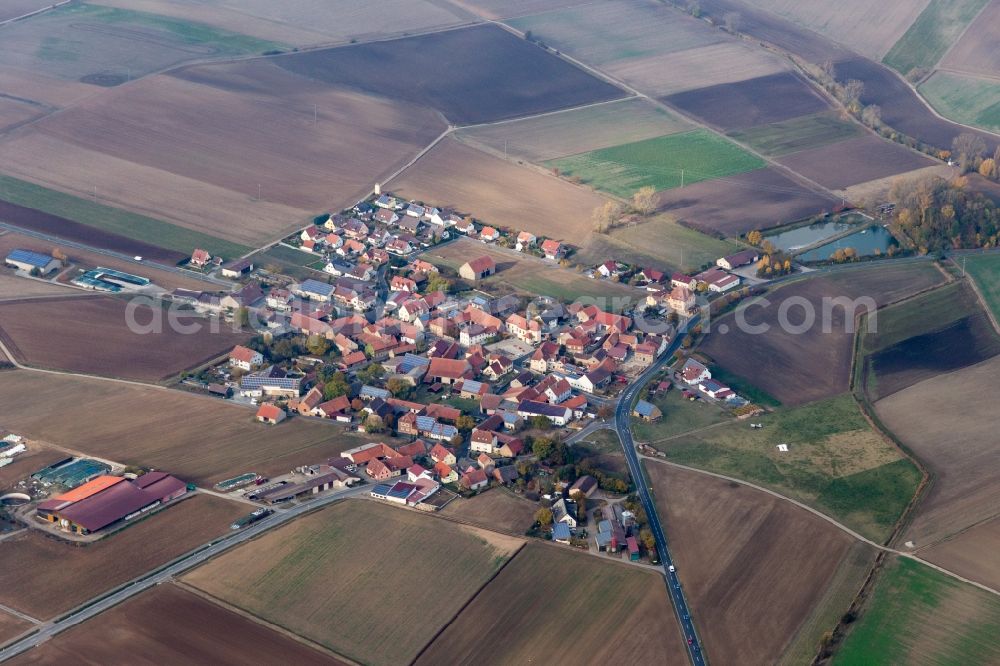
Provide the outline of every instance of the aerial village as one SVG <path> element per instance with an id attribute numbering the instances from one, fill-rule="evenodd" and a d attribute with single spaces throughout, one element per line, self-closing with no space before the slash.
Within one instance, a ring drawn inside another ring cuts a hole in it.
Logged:
<path id="1" fill-rule="evenodd" d="M 681 323 L 697 315 L 705 303 L 727 304 L 748 293 L 760 255 L 746 249 L 691 277 L 610 261 L 582 269 L 587 278 L 629 283 L 637 294 L 629 309 L 614 312 L 580 301 L 569 304 L 543 294 L 529 300 L 515 294 L 498 295 L 485 282 L 499 270 L 494 255 L 471 256 L 457 270 L 427 261 L 424 251 L 463 237 L 565 266 L 574 249 L 562 241 L 484 225 L 469 216 L 398 198 L 377 190 L 373 196 L 338 214 L 323 215 L 281 244 L 316 257 L 314 276 L 298 279 L 261 268 L 245 258 L 226 260 L 195 248 L 185 268 L 237 281 L 231 293 L 157 290 L 146 278 L 100 267 L 76 276 L 71 283 L 82 289 L 112 292 L 155 293 L 178 307 L 240 327 L 252 325 L 255 335 L 220 359 L 185 375 L 176 388 L 246 405 L 261 428 L 280 428 L 287 419 L 323 420 L 342 431 L 364 433 L 371 441 L 326 460 L 306 460 L 286 474 L 271 479 L 251 471 L 218 483 L 213 491 L 236 494 L 259 508 L 233 525 L 235 530 L 268 516 L 276 507 L 360 487 L 373 499 L 418 510 L 436 511 L 456 499 L 498 487 L 540 502 L 530 535 L 631 559 L 656 558 L 656 549 L 628 473 L 613 473 L 572 462 L 572 442 L 598 423 L 607 424 L 616 395 L 645 372 L 669 347 Z M 196 487 L 163 471 L 128 469 L 113 462 L 68 456 L 20 481 L 23 505 L 16 511 L 33 526 L 71 539 L 92 540 L 127 525 L 128 521 L 173 504 Z M 649 392 L 680 390 L 686 399 L 718 402 L 745 418 L 758 409 L 717 379 L 699 361 L 677 354 Z M 27 250 L 14 250 L 4 262 L 24 278 L 41 279 L 63 267 L 58 258 Z M 27 446 L 18 435 L 7 433 L 0 466 L 8 464 Z M 631 415 L 648 422 L 663 416 L 650 401 L 639 399 Z"/>

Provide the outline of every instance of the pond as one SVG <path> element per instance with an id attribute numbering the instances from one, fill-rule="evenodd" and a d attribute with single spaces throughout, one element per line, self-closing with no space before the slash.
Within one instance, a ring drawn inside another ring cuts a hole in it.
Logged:
<path id="1" fill-rule="evenodd" d="M 803 262 L 828 260 L 837 249 L 853 248 L 859 256 L 865 256 L 875 254 L 877 250 L 884 254 L 896 241 L 888 230 L 881 226 L 875 225 L 862 230 L 798 255 L 797 259 Z"/>
<path id="2" fill-rule="evenodd" d="M 819 242 L 850 229 L 854 226 L 854 221 L 846 218 L 841 218 L 836 220 L 826 220 L 780 232 L 772 235 L 764 235 L 764 240 L 770 241 L 777 249 L 787 252 L 792 252 Z"/>

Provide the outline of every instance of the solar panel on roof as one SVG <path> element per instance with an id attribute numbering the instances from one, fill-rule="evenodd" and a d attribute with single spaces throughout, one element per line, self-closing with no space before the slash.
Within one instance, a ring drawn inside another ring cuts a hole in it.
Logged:
<path id="1" fill-rule="evenodd" d="M 44 268 L 54 259 L 47 255 L 28 250 L 20 249 L 13 249 L 7 256 L 8 260 L 31 265 L 40 268 Z"/>

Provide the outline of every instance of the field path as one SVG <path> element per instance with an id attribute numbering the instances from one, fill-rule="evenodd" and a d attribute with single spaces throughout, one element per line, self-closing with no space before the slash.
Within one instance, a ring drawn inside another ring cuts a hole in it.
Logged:
<path id="1" fill-rule="evenodd" d="M 23 613 L 7 606 L 0 604 L 0 611 L 5 612 L 35 625 L 42 625 L 43 621 Z"/>
<path id="2" fill-rule="evenodd" d="M 741 479 L 668 461 L 659 458 L 638 454 L 641 459 L 737 483 L 754 489 L 791 503 L 826 521 L 855 539 L 881 551 L 914 560 L 952 578 L 998 596 L 1000 596 L 1000 591 L 962 576 L 908 552 L 897 550 L 870 540 L 825 514 L 803 503 L 772 490 Z"/>

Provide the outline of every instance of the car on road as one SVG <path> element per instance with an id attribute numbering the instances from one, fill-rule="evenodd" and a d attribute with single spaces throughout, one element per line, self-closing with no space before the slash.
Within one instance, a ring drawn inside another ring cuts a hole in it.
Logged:
<path id="1" fill-rule="evenodd" d="M 687 638 L 688 645 L 694 645 L 694 641 L 693 637 L 689 636 Z"/>
<path id="2" fill-rule="evenodd" d="M 668 567 L 668 571 L 671 573 L 675 573 L 676 571 L 675 566 L 673 565 L 669 565 Z"/>

